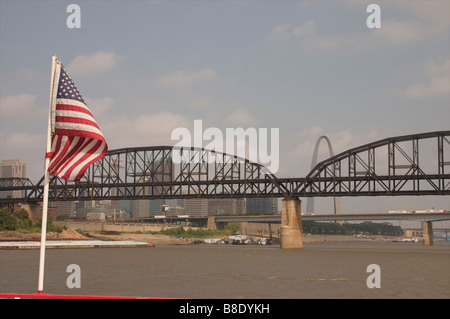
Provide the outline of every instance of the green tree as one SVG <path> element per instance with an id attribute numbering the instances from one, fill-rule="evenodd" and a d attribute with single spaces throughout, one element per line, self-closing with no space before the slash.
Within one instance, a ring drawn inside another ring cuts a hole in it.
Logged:
<path id="1" fill-rule="evenodd" d="M 0 209 L 0 230 L 16 230 L 18 227 L 19 222 L 18 218 L 14 215 L 11 215 L 7 209 Z"/>
<path id="2" fill-rule="evenodd" d="M 24 209 L 19 209 L 12 214 L 17 217 L 18 221 L 18 225 L 17 228 L 20 229 L 28 229 L 32 227 L 32 221 L 30 220 L 28 211 Z"/>
<path id="3" fill-rule="evenodd" d="M 55 232 L 59 233 L 63 231 L 61 230 L 68 228 L 65 226 L 60 226 L 52 223 L 50 219 L 47 219 L 47 226 L 46 228 L 47 232 Z M 41 229 L 42 225 L 42 219 L 38 219 L 40 220 L 34 224 L 34 227 Z"/>
<path id="4" fill-rule="evenodd" d="M 25 220 L 29 220 L 29 215 L 28 211 L 22 208 L 22 209 L 17 210 L 13 212 L 14 215 L 20 219 Z"/>
<path id="5" fill-rule="evenodd" d="M 230 235 L 234 235 L 240 231 L 240 224 L 238 223 L 229 223 L 224 227 L 224 231 L 225 233 Z"/>

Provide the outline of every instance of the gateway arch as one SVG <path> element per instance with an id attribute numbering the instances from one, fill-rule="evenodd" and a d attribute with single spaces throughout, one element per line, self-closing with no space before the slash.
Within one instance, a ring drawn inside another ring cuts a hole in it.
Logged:
<path id="1" fill-rule="evenodd" d="M 328 146 L 330 158 L 334 156 L 334 154 L 331 143 L 328 137 L 326 136 L 320 136 L 317 141 L 314 150 L 311 165 L 311 171 L 313 170 L 317 163 L 317 159 L 320 142 L 324 139 L 327 142 Z M 310 214 L 314 213 L 314 197 L 309 197 L 307 201 L 306 213 Z M 334 214 L 342 212 L 341 211 L 340 202 L 340 198 L 338 197 L 334 197 Z M 336 172 L 336 165 L 334 168 L 335 174 Z"/>

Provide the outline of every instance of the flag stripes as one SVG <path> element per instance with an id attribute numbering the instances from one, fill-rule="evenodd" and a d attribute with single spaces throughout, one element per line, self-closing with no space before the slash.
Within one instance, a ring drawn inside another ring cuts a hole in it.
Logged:
<path id="1" fill-rule="evenodd" d="M 59 63 L 57 69 L 59 81 L 57 89 L 54 117 L 54 130 L 52 138 L 51 152 L 46 155 L 51 158 L 48 171 L 52 174 L 69 181 L 75 181 L 80 179 L 90 165 L 104 157 L 107 151 L 107 144 L 104 137 L 93 116 L 81 95 L 64 69 L 64 67 Z"/>

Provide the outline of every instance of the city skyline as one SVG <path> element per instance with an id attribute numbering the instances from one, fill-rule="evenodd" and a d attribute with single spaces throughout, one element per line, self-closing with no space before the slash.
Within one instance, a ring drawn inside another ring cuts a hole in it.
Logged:
<path id="1" fill-rule="evenodd" d="M 51 54 L 56 54 L 63 62 L 99 123 L 111 149 L 136 146 L 175 145 L 170 133 L 177 127 L 193 128 L 194 120 L 202 119 L 206 127 L 280 128 L 280 169 L 276 176 L 303 177 L 308 173 L 316 140 L 323 135 L 328 136 L 336 154 L 351 148 L 387 137 L 450 129 L 450 46 L 450 3 L 442 1 L 378 1 L 381 11 L 381 29 L 369 29 L 366 24 L 368 1 L 311 2 L 307 1 L 241 1 L 225 2 L 179 1 L 164 2 L 156 1 L 78 1 L 81 11 L 81 29 L 67 28 L 67 2 L 33 1 L 0 1 L 0 160 L 23 158 L 27 164 L 28 177 L 34 182 L 42 176 L 47 120 Z M 450 199 L 429 196 L 414 198 L 342 198 L 342 212 L 385 212 L 390 209 L 450 208 Z M 321 212 L 332 210 L 332 198 L 316 200 L 316 209 Z M 328 157 L 325 145 L 321 145 L 319 160 Z"/>

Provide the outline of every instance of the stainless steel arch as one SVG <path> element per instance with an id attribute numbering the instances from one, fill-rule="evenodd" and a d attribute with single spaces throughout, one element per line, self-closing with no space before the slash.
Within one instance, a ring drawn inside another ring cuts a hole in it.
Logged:
<path id="1" fill-rule="evenodd" d="M 315 146 L 312 159 L 311 166 L 311 171 L 313 170 L 317 163 L 318 152 L 320 144 L 323 138 L 326 142 L 327 142 L 329 151 L 330 157 L 334 157 L 334 152 L 330 141 L 328 137 L 326 136 L 320 136 L 317 140 Z M 314 197 L 309 197 L 307 201 L 307 205 L 306 212 L 309 213 L 314 213 Z M 334 213 L 340 213 L 340 198 L 336 197 L 334 197 Z M 335 173 L 336 171 L 336 166 L 334 169 Z"/>

